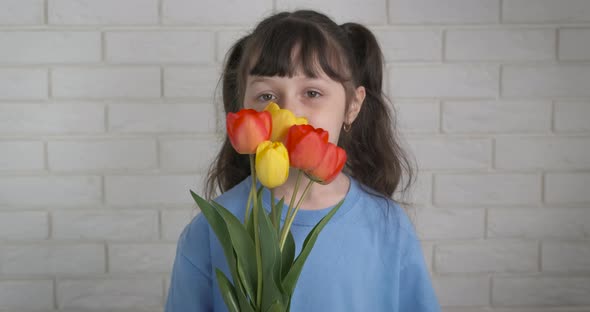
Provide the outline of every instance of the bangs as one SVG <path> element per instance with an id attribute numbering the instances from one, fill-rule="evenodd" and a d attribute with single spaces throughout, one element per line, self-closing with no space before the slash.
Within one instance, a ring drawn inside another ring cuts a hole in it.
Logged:
<path id="1" fill-rule="evenodd" d="M 251 54 L 245 56 L 248 61 L 245 70 L 249 75 L 268 76 L 292 77 L 299 72 L 310 78 L 316 78 L 324 73 L 333 80 L 343 83 L 351 80 L 352 73 L 345 71 L 349 67 L 342 52 L 334 40 L 329 40 L 325 33 L 321 31 L 318 27 L 307 22 L 293 19 L 284 19 L 278 22 L 252 41 L 249 50 Z"/>

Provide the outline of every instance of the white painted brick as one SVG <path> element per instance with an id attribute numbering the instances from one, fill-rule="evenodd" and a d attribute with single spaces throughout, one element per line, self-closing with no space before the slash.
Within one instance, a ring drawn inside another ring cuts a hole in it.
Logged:
<path id="1" fill-rule="evenodd" d="M 528 209 L 490 209 L 488 213 L 488 220 L 487 233 L 488 237 L 499 238 L 513 238 L 536 239 L 544 238 L 557 239 L 575 239 L 582 238 L 590 234 L 590 224 L 586 221 L 590 219 L 590 210 L 586 209 L 552 208 L 548 209 L 534 208 Z"/>
<path id="2" fill-rule="evenodd" d="M 109 25 L 132 24 L 157 24 L 159 19 L 158 14 L 158 0 L 102 0 L 98 1 L 94 0 L 50 0 L 48 7 L 48 16 L 50 24 L 55 24 L 66 25 L 70 24 L 77 25 L 91 25 L 104 24 Z"/>
<path id="3" fill-rule="evenodd" d="M 390 22 L 395 23 L 429 24 L 450 23 L 493 23 L 498 21 L 499 17 L 499 1 L 495 0 L 448 0 L 443 2 L 435 0 L 389 0 L 389 12 Z"/>
<path id="4" fill-rule="evenodd" d="M 374 31 L 385 58 L 386 62 L 401 61 L 436 61 L 441 59 L 442 41 L 442 36 L 440 30 L 403 30 L 379 29 Z"/>
<path id="5" fill-rule="evenodd" d="M 409 188 L 404 195 L 408 198 L 401 198 L 401 190 L 398 188 L 392 197 L 397 200 L 401 200 L 408 201 L 413 204 L 417 204 L 422 206 L 427 205 L 431 203 L 432 193 L 432 174 L 420 171 L 418 172 L 414 172 L 414 180 Z M 407 175 L 403 174 L 402 177 L 402 181 L 399 185 L 405 185 L 407 180 Z"/>
<path id="6" fill-rule="evenodd" d="M 186 204 L 195 203 L 188 190 L 192 190 L 197 193 L 201 193 L 203 176 L 199 175 L 165 175 L 151 176 L 143 175 L 141 176 L 107 176 L 105 183 L 106 201 L 111 204 L 122 205 L 174 204 Z"/>
<path id="7" fill-rule="evenodd" d="M 53 171 L 102 170 L 135 170 L 155 168 L 157 165 L 156 144 L 153 139 L 121 139 L 117 140 L 58 141 L 48 141 L 48 157 L 49 169 Z"/>
<path id="8" fill-rule="evenodd" d="M 31 64 L 54 63 L 84 63 L 99 62 L 101 58 L 101 40 L 99 32 L 77 31 L 11 31 L 9 32 L 0 32 L 0 45 L 3 47 L 0 50 L 0 63 L 11 64 Z"/>
<path id="9" fill-rule="evenodd" d="M 561 29 L 559 32 L 559 58 L 563 60 L 590 60 L 590 28 L 586 28 L 584 29 Z"/>
<path id="10" fill-rule="evenodd" d="M 101 184 L 101 178 L 98 176 L 50 176 L 28 177 L 4 176 L 0 178 L 0 205 L 64 205 L 76 205 L 95 204 L 100 202 L 102 197 Z"/>
<path id="11" fill-rule="evenodd" d="M 214 59 L 214 35 L 212 32 L 200 31 L 142 31 L 124 32 L 106 32 L 106 61 L 114 63 L 211 63 Z"/>
<path id="12" fill-rule="evenodd" d="M 169 67 L 164 70 L 164 97 L 194 97 L 205 98 L 210 100 L 213 99 L 216 89 L 222 73 L 220 68 L 216 66 L 209 66 L 205 67 Z M 219 88 L 221 88 L 221 84 L 219 84 Z"/>
<path id="13" fill-rule="evenodd" d="M 434 133 L 439 131 L 440 125 L 440 114 L 439 103 L 432 101 L 423 102 L 419 101 L 396 101 L 394 104 L 397 111 L 393 113 L 398 120 L 399 129 L 403 132 L 422 133 Z"/>
<path id="14" fill-rule="evenodd" d="M 512 22 L 532 23 L 567 22 L 579 22 L 590 21 L 590 3 L 585 0 L 563 0 L 559 1 L 549 0 L 505 0 L 503 3 L 502 13 L 503 21 Z"/>
<path id="15" fill-rule="evenodd" d="M 104 104 L 96 103 L 53 103 L 49 104 L 0 104 L 0 115 L 4 117 L 0 121 L 0 132 L 5 134 L 18 133 L 38 133 L 45 134 L 68 133 L 92 133 L 105 131 L 105 121 Z"/>
<path id="16" fill-rule="evenodd" d="M 492 305 L 502 306 L 533 305 L 560 306 L 581 305 L 590 305 L 590 298 L 587 293 L 590 293 L 590 278 L 584 277 L 507 277 L 494 277 L 492 295 Z"/>
<path id="17" fill-rule="evenodd" d="M 57 239 L 80 239 L 103 240 L 152 240 L 157 238 L 158 226 L 157 212 L 148 210 L 144 211 L 118 211 L 61 211 L 53 213 L 53 237 Z"/>
<path id="18" fill-rule="evenodd" d="M 477 132 L 482 133 L 534 132 L 547 131 L 551 128 L 551 102 L 544 101 L 450 101 L 442 103 L 442 121 L 444 132 L 460 133 L 464 132 L 469 133 Z M 526 119 L 526 123 L 522 121 Z"/>
<path id="19" fill-rule="evenodd" d="M 429 272 L 431 279 L 433 276 L 433 257 L 434 243 L 432 242 L 426 242 L 422 241 L 421 243 L 421 247 L 424 258 L 425 263 Z"/>
<path id="20" fill-rule="evenodd" d="M 546 29 L 490 29 L 486 30 L 450 30 L 446 32 L 445 55 L 446 59 L 451 60 L 484 61 L 496 61 L 500 60 L 517 61 L 551 60 L 555 58 L 555 49 L 556 35 L 554 30 Z"/>
<path id="21" fill-rule="evenodd" d="M 455 139 L 424 138 L 420 139 L 412 139 L 408 141 L 411 151 L 415 154 L 419 167 L 424 170 L 441 169 L 467 169 L 488 168 L 491 162 L 491 141 L 487 139 Z"/>
<path id="22" fill-rule="evenodd" d="M 160 80 L 160 69 L 155 67 L 108 67 L 106 68 L 59 68 L 52 71 L 52 94 L 57 97 L 66 97 L 108 98 L 120 98 L 127 97 L 131 98 L 160 97 L 161 93 Z"/>
<path id="23" fill-rule="evenodd" d="M 28 100 L 33 99 L 45 99 L 48 95 L 48 77 L 47 70 L 43 69 L 27 69 L 5 68 L 0 70 L 0 99 L 24 99 Z"/>
<path id="24" fill-rule="evenodd" d="M 0 309 L 13 310 L 21 309 L 24 310 L 43 310 L 47 311 L 53 309 L 54 302 L 53 297 L 53 284 L 52 280 L 4 280 L 0 282 Z"/>
<path id="25" fill-rule="evenodd" d="M 442 174 L 436 175 L 434 182 L 434 199 L 435 203 L 449 204 L 462 204 L 466 205 L 481 204 L 492 205 L 515 204 L 533 204 L 539 202 L 541 198 L 541 180 L 539 175 L 533 174 L 515 174 Z"/>
<path id="26" fill-rule="evenodd" d="M 0 240 L 4 239 L 7 240 L 42 240 L 48 238 L 48 219 L 47 212 L 37 211 L 20 211 L 16 212 L 0 212 Z"/>
<path id="27" fill-rule="evenodd" d="M 498 81 L 499 71 L 497 67 L 492 65 L 437 65 L 433 66 L 394 66 L 390 72 L 391 93 L 393 97 L 493 97 L 497 95 L 499 86 Z"/>
<path id="28" fill-rule="evenodd" d="M 5 170 L 40 170 L 44 168 L 44 153 L 43 142 L 37 141 L 0 141 L 0 161 L 0 171 Z"/>
<path id="29" fill-rule="evenodd" d="M 416 230 L 422 239 L 476 239 L 483 238 L 484 234 L 484 209 L 459 209 L 427 208 L 417 210 L 417 217 Z"/>
<path id="30" fill-rule="evenodd" d="M 187 0 L 164 0 L 162 8 L 162 19 L 165 24 L 184 24 L 213 25 L 242 25 L 240 24 L 252 25 L 268 14 L 272 13 L 273 8 L 273 4 L 271 0 L 256 0 L 247 2 L 224 0 L 217 1 Z"/>
<path id="31" fill-rule="evenodd" d="M 588 192 L 588 187 L 590 184 L 590 173 L 550 173 L 546 175 L 545 186 L 545 201 L 552 203 L 590 203 L 590 192 Z"/>
<path id="32" fill-rule="evenodd" d="M 165 244 L 159 243 L 157 244 L 108 244 L 109 264 L 109 268 L 110 272 L 132 273 L 143 272 L 155 273 L 160 272 L 171 272 L 172 266 L 176 252 L 176 244 Z"/>
<path id="33" fill-rule="evenodd" d="M 583 169 L 590 168 L 590 138 L 578 137 L 554 137 L 550 138 L 538 137 L 512 137 L 508 138 L 497 138 L 495 148 L 496 153 L 495 162 L 496 167 L 504 169 Z"/>
<path id="34" fill-rule="evenodd" d="M 224 61 L 227 53 L 228 53 L 231 46 L 241 38 L 249 33 L 251 29 L 244 29 L 240 30 L 222 30 L 217 33 L 217 38 L 216 42 L 217 42 L 216 48 L 217 52 L 217 56 L 216 60 L 220 62 Z"/>
<path id="35" fill-rule="evenodd" d="M 218 153 L 223 142 L 216 138 L 187 139 L 180 138 L 176 139 L 162 139 L 159 144 L 160 150 L 160 161 L 162 169 L 175 170 L 196 170 L 200 172 L 206 172 Z"/>
<path id="36" fill-rule="evenodd" d="M 75 244 L 71 245 L 65 244 L 40 244 L 0 245 L 0 273 L 5 274 L 75 274 L 98 273 L 104 273 L 105 267 L 104 245 L 100 244 Z"/>
<path id="37" fill-rule="evenodd" d="M 161 225 L 162 239 L 172 241 L 178 241 L 180 235 L 185 226 L 192 221 L 193 218 L 199 213 L 199 209 L 197 208 L 192 210 L 185 209 L 181 210 L 165 210 L 161 212 Z"/>
<path id="38" fill-rule="evenodd" d="M 154 309 L 162 306 L 162 287 L 161 278 L 152 278 L 130 279 L 115 278 L 111 279 L 98 279 L 90 280 L 86 279 L 58 280 L 57 285 L 57 301 L 59 309 L 91 309 L 95 310 L 116 309 Z"/>
<path id="39" fill-rule="evenodd" d="M 216 128 L 215 111 L 215 106 L 211 103 L 205 104 L 131 104 L 111 105 L 109 108 L 109 131 L 114 132 L 130 133 L 149 132 L 175 132 L 210 133 L 214 133 Z"/>
<path id="40" fill-rule="evenodd" d="M 586 241 L 572 242 L 561 242 L 547 242 L 542 244 L 542 270 L 545 271 L 571 272 L 590 271 L 590 242 Z"/>
<path id="41" fill-rule="evenodd" d="M 515 241 L 474 241 L 451 244 L 437 244 L 435 251 L 435 270 L 440 273 L 506 272 L 534 272 L 538 271 L 538 247 L 537 242 Z"/>
<path id="42" fill-rule="evenodd" d="M 587 121 L 590 120 L 590 101 L 584 102 L 583 101 L 577 102 L 564 101 L 564 102 L 555 102 L 555 127 L 556 131 L 590 131 L 590 123 Z"/>
<path id="43" fill-rule="evenodd" d="M 464 277 L 454 276 L 448 276 L 444 277 L 434 277 L 432 280 L 433 286 L 439 302 L 441 306 L 476 306 L 487 305 L 489 301 L 490 284 L 487 276 L 468 276 Z"/>
<path id="44" fill-rule="evenodd" d="M 333 19 L 339 24 L 347 22 L 357 22 L 367 24 L 383 24 L 387 23 L 387 10 L 386 1 L 380 0 L 370 0 L 366 1 L 358 0 L 345 0 L 341 1 L 335 0 L 328 1 L 298 0 L 294 1 L 290 0 L 276 0 L 276 8 L 280 11 L 290 11 L 300 9 L 308 9 L 317 10 L 326 14 Z"/>
<path id="45" fill-rule="evenodd" d="M 2 10 L 0 10 L 0 25 L 16 25 L 39 24 L 44 24 L 44 0 L 2 0 Z"/>
<path id="46" fill-rule="evenodd" d="M 561 65 L 525 66 L 506 66 L 503 68 L 502 81 L 502 92 L 504 96 L 540 96 L 555 97 L 562 96 L 566 97 L 583 96 L 590 96 L 590 88 L 588 88 L 588 81 L 590 81 L 590 65 L 577 64 L 575 65 Z"/>

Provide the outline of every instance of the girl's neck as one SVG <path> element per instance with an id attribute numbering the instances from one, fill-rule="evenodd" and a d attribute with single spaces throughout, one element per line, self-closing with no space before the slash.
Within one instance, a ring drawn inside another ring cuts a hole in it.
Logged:
<path id="1" fill-rule="evenodd" d="M 315 210 L 327 208 L 336 204 L 345 197 L 350 186 L 350 178 L 341 172 L 334 181 L 327 185 L 323 185 L 316 183 L 312 183 L 312 185 L 301 205 L 300 210 Z M 298 171 L 291 168 L 288 179 L 284 184 L 274 189 L 274 194 L 275 198 L 279 199 L 284 197 L 286 204 L 289 204 L 295 185 L 297 179 Z M 295 206 L 303 193 L 310 180 L 303 174 L 302 175 L 295 200 Z"/>

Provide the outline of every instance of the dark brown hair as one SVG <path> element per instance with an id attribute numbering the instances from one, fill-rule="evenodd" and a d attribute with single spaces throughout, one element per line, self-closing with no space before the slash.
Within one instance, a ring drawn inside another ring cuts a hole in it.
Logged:
<path id="1" fill-rule="evenodd" d="M 395 120 L 389 111 L 391 106 L 382 90 L 383 56 L 376 38 L 366 27 L 356 23 L 347 23 L 340 26 L 323 14 L 313 11 L 301 10 L 290 13 L 284 12 L 273 15 L 260 22 L 253 32 L 237 41 L 230 49 L 226 57 L 222 79 L 222 94 L 225 113 L 241 110 L 245 89 L 245 82 L 248 75 L 292 77 L 299 68 L 308 77 L 316 77 L 321 70 L 333 80 L 341 82 L 346 92 L 346 110 L 348 111 L 356 87 L 365 86 L 366 94 L 362 107 L 349 132 L 342 131 L 338 144 L 346 150 L 348 158 L 344 171 L 382 196 L 390 197 L 398 190 L 403 196 L 412 183 L 414 175 L 410 161 L 395 137 Z M 248 156 L 237 154 L 232 147 L 226 135 L 223 145 L 207 176 L 206 191 L 208 198 L 214 198 L 217 188 L 224 193 L 250 175 Z M 405 185 L 399 190 L 400 182 L 406 178 Z M 398 203 L 407 204 L 403 200 Z"/>

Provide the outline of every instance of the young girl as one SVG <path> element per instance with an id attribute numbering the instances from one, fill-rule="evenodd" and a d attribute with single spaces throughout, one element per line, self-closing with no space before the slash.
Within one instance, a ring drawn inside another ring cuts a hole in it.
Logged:
<path id="1" fill-rule="evenodd" d="M 440 311 L 418 238 L 406 213 L 390 196 L 398 189 L 403 173 L 412 178 L 411 166 L 394 138 L 388 106 L 382 91 L 382 54 L 374 35 L 364 26 L 353 23 L 338 25 L 324 15 L 312 10 L 276 14 L 265 19 L 248 35 L 237 42 L 230 50 L 223 77 L 223 99 L 226 113 L 245 108 L 263 110 L 270 100 L 308 119 L 309 125 L 329 131 L 329 140 L 345 149 L 348 157 L 345 169 L 332 183 L 325 185 L 314 184 L 296 216 L 291 228 L 296 244 L 296 254 L 300 253 L 303 242 L 310 230 L 344 197 L 344 203 L 322 231 L 304 266 L 292 297 L 291 312 L 334 311 L 400 311 L 405 312 Z M 214 273 L 216 267 L 231 277 L 220 243 L 203 215 L 199 214 L 184 229 L 179 239 L 166 306 L 166 312 L 227 311 Z M 248 156 L 236 154 L 227 138 L 208 176 L 208 189 L 211 198 L 217 186 L 224 193 L 215 200 L 243 221 L 246 203 L 251 184 Z M 286 183 L 275 189 L 275 197 L 289 203 L 297 174 L 292 171 Z M 262 206 L 270 212 L 270 192 L 264 189 Z M 284 223 L 287 211 L 285 206 L 282 218 Z"/>

